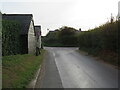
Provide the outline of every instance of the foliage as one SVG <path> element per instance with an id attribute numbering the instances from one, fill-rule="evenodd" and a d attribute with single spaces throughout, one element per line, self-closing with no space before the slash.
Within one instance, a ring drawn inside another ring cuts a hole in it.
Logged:
<path id="1" fill-rule="evenodd" d="M 116 50 L 118 49 L 117 44 L 118 38 L 117 36 L 118 28 L 117 26 L 118 22 L 113 22 L 115 23 L 110 24 L 112 23 L 107 23 L 99 27 L 88 31 L 80 32 L 78 37 L 79 45 L 80 48 L 83 47 L 97 49 L 95 48 L 101 49 L 105 49 L 110 50 L 116 52 L 117 52 Z"/>
<path id="2" fill-rule="evenodd" d="M 77 44 L 77 35 L 76 34 L 77 30 L 71 27 L 64 26 L 54 31 L 50 31 L 46 36 L 42 38 L 43 44 L 43 45 L 48 46 L 63 46 L 61 47 L 68 46 L 76 46 Z"/>
<path id="3" fill-rule="evenodd" d="M 42 50 L 41 53 L 42 54 L 38 56 L 25 54 L 23 55 L 15 55 L 7 56 L 3 56 L 2 69 L 2 87 L 5 88 L 22 88 L 27 86 L 30 81 L 34 76 L 34 74 L 38 69 L 43 59 L 45 54 L 45 50 Z"/>
<path id="4" fill-rule="evenodd" d="M 118 21 L 110 23 L 107 23 L 103 25 L 88 31 L 80 32 L 78 36 L 79 49 L 81 50 L 81 49 L 86 51 L 91 54 L 96 55 L 98 55 L 103 59 L 109 62 L 116 64 L 118 63 L 117 57 L 118 49 Z"/>
<path id="5" fill-rule="evenodd" d="M 20 24 L 17 22 L 16 21 L 2 20 L 2 52 L 3 56 L 8 55 L 12 55 L 20 53 L 20 46 L 19 35 L 21 28 L 20 29 Z"/>
<path id="6" fill-rule="evenodd" d="M 51 31 L 46 35 L 48 36 L 42 37 L 43 45 L 47 46 L 51 45 L 50 46 L 57 44 L 59 44 L 58 33 L 60 31 Z"/>
<path id="7" fill-rule="evenodd" d="M 62 27 L 59 29 L 60 31 L 58 34 L 60 42 L 64 45 L 67 46 L 76 46 L 77 42 L 77 39 L 76 34 L 77 30 L 71 27 L 63 26 L 65 27 Z"/>

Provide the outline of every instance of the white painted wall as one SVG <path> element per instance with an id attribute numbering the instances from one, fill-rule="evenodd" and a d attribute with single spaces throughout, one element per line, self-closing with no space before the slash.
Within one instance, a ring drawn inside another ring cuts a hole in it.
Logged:
<path id="1" fill-rule="evenodd" d="M 35 54 L 36 46 L 36 42 L 34 33 L 34 29 L 33 22 L 31 21 L 28 34 L 28 54 Z"/>

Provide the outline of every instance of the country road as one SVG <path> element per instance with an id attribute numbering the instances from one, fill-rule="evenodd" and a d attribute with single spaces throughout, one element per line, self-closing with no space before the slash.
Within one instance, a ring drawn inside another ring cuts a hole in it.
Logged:
<path id="1" fill-rule="evenodd" d="M 36 88 L 117 88 L 118 86 L 118 72 L 116 69 L 109 65 L 96 60 L 93 59 L 95 58 L 82 54 L 81 54 L 76 51 L 79 48 L 68 48 L 46 47 L 45 49 L 47 50 L 46 59 L 45 57 L 44 65 L 42 65 L 41 72 L 36 84 Z"/>

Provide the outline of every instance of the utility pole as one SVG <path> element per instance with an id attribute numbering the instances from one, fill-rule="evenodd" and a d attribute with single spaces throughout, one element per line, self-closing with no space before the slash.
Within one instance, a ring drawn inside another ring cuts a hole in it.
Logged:
<path id="1" fill-rule="evenodd" d="M 113 23 L 114 17 L 112 16 L 112 12 L 111 15 L 111 21 L 110 19 L 111 23 Z"/>
<path id="2" fill-rule="evenodd" d="M 118 18 L 118 22 L 120 19 L 120 0 L 118 3 L 118 17 L 117 15 Z"/>

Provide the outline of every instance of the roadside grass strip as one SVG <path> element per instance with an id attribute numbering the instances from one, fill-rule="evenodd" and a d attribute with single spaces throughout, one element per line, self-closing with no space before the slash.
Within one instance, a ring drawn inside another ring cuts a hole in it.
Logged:
<path id="1" fill-rule="evenodd" d="M 42 50 L 41 53 L 42 54 L 38 56 L 26 54 L 22 55 L 18 55 L 4 56 L 2 59 L 2 88 L 26 88 L 26 84 L 27 86 L 28 84 L 34 76 L 35 72 L 37 71 L 39 67 L 42 62 L 43 58 L 44 58 L 45 50 Z"/>

